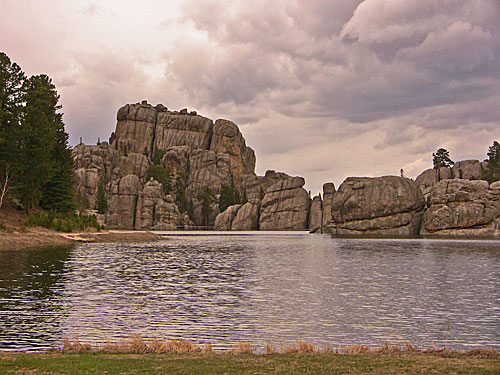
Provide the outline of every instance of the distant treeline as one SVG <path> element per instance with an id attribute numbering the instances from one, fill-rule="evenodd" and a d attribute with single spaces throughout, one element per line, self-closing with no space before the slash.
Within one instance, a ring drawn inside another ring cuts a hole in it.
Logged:
<path id="1" fill-rule="evenodd" d="M 27 211 L 35 207 L 62 212 L 69 212 L 75 209 L 73 186 L 73 176 L 74 164 L 60 109 L 58 92 L 50 77 L 44 74 L 27 77 L 18 64 L 14 62 L 4 53 L 0 52 L 0 207 L 5 201 L 6 196 L 16 197 Z"/>

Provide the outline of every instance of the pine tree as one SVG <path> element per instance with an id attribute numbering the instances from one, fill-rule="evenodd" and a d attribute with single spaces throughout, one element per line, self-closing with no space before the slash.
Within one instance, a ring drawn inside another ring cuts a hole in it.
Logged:
<path id="1" fill-rule="evenodd" d="M 239 193 L 233 182 L 231 185 L 221 185 L 221 191 L 219 197 L 219 212 L 223 212 L 230 206 L 241 203 L 241 198 Z"/>
<path id="2" fill-rule="evenodd" d="M 492 146 L 489 147 L 487 155 L 488 157 L 488 166 L 484 178 L 490 183 L 500 180 L 500 144 L 496 141 L 494 141 Z"/>
<path id="3" fill-rule="evenodd" d="M 449 151 L 443 148 L 441 148 L 436 151 L 436 153 L 433 153 L 433 168 L 437 170 L 442 167 L 449 167 L 454 165 L 454 163 L 450 158 Z"/>
<path id="4" fill-rule="evenodd" d="M 0 51 L 0 207 L 2 206 L 3 200 L 15 180 L 16 170 L 18 161 L 19 133 L 19 127 L 22 116 L 22 109 L 23 85 L 26 78 L 20 67 L 16 63 L 12 63 L 8 56 L 4 53 Z"/>
<path id="5" fill-rule="evenodd" d="M 212 213 L 212 204 L 215 200 L 215 196 L 211 190 L 208 186 L 205 186 L 199 194 L 197 195 L 197 199 L 202 203 L 201 212 L 202 216 L 204 220 L 204 225 L 207 226 L 209 221 L 210 214 Z"/>
<path id="6" fill-rule="evenodd" d="M 55 130 L 55 146 L 52 152 L 51 159 L 51 175 L 48 180 L 44 185 L 42 191 L 42 197 L 40 202 L 40 206 L 45 209 L 50 209 L 62 212 L 69 212 L 75 209 L 73 189 L 74 162 L 71 151 L 68 145 L 68 135 L 65 131 L 61 113 L 57 114 L 59 119 L 57 128 Z"/>
<path id="7" fill-rule="evenodd" d="M 99 182 L 98 187 L 96 199 L 96 210 L 97 210 L 99 214 L 103 214 L 107 212 L 107 202 L 103 179 L 102 181 L 102 178 Z"/>
<path id="8" fill-rule="evenodd" d="M 42 196 L 42 188 L 52 175 L 53 169 L 52 155 L 56 144 L 56 130 L 61 124 L 60 115 L 56 112 L 61 108 L 58 104 L 59 97 L 51 79 L 45 75 L 31 76 L 25 83 L 25 93 L 24 98 L 25 106 L 20 128 L 20 142 L 18 176 L 19 182 L 18 195 L 24 207 L 28 210 L 38 205 Z"/>

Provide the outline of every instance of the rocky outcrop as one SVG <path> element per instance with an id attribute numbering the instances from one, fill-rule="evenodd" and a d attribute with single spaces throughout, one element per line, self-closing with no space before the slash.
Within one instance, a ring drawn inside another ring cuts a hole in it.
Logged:
<path id="1" fill-rule="evenodd" d="M 162 184 L 154 180 L 150 180 L 139 194 L 136 209 L 135 229 L 142 229 L 169 230 L 174 230 L 187 224 L 185 218 L 180 213 L 176 204 L 170 195 L 165 196 Z"/>
<path id="2" fill-rule="evenodd" d="M 261 202 L 259 225 L 259 230 L 303 230 L 308 228 L 308 217 L 310 202 L 308 193 L 303 187 L 306 181 L 301 177 L 289 177 L 289 178 L 279 181 L 267 188 L 264 196 Z"/>
<path id="3" fill-rule="evenodd" d="M 442 167 L 438 169 L 440 170 L 434 169 L 428 169 L 423 172 L 417 177 L 415 181 L 417 185 L 421 190 L 425 198 L 427 197 L 431 190 L 438 182 L 443 180 L 452 178 L 452 169 L 448 167 Z"/>
<path id="4" fill-rule="evenodd" d="M 260 205 L 248 202 L 241 206 L 232 222 L 231 227 L 232 230 L 259 230 L 259 223 Z"/>
<path id="5" fill-rule="evenodd" d="M 127 228 L 135 228 L 135 216 L 138 196 L 140 188 L 140 182 L 137 175 L 127 175 L 120 179 L 119 181 L 108 184 L 108 190 L 110 190 L 110 194 L 108 196 L 108 213 L 106 220 L 107 225 L 114 227 Z"/>
<path id="6" fill-rule="evenodd" d="M 420 190 L 412 180 L 394 176 L 386 176 L 377 178 L 359 177 L 350 177 L 345 180 L 334 195 L 331 208 L 331 220 L 326 227 L 326 231 L 335 235 L 388 235 L 407 236 L 418 235 L 420 224 L 424 208 L 424 199 Z"/>
<path id="7" fill-rule="evenodd" d="M 481 163 L 477 160 L 463 160 L 465 161 L 460 161 L 454 164 L 454 165 L 451 169 L 452 178 L 455 179 L 480 180 L 483 174 L 482 172 Z"/>
<path id="8" fill-rule="evenodd" d="M 94 208 L 98 186 L 101 182 L 105 185 L 108 202 L 108 212 L 105 217 L 107 226 L 115 227 L 145 229 L 172 229 L 194 225 L 193 220 L 198 226 L 213 225 L 219 213 L 217 199 L 222 186 L 234 186 L 240 196 L 246 196 L 247 202 L 222 213 L 215 224 L 217 228 L 245 230 L 259 229 L 262 203 L 266 195 L 263 224 L 266 229 L 307 229 L 308 205 L 302 179 L 300 187 L 286 174 L 273 171 L 266 172 L 265 176 L 256 176 L 254 171 L 256 161 L 254 151 L 247 145 L 237 125 L 227 120 L 213 121 L 187 109 L 172 111 L 161 105 L 153 106 L 144 101 L 142 103 L 128 104 L 118 110 L 116 130 L 112 134 L 109 141 L 90 146 L 80 144 L 74 148 L 74 157 L 76 166 L 75 185 L 78 191 L 89 199 L 90 205 Z M 208 223 L 203 213 L 202 194 L 208 188 L 212 195 L 209 206 Z M 163 167 L 162 177 L 154 177 L 164 181 L 165 187 L 158 181 L 148 181 L 147 172 L 154 164 L 157 171 Z M 274 184 L 287 181 L 271 191 L 266 191 Z M 278 214 L 276 219 L 270 218 L 274 213 Z"/>
<path id="9" fill-rule="evenodd" d="M 231 167 L 231 171 L 235 181 L 236 186 L 240 187 L 242 175 L 253 174 L 255 167 L 256 160 L 254 152 L 251 148 L 247 147 L 244 139 L 237 126 L 229 120 L 217 120 L 214 125 L 211 140 L 210 149 L 216 153 L 229 155 L 229 159 Z"/>
<path id="10" fill-rule="evenodd" d="M 255 204 L 248 202 L 247 203 L 234 205 L 229 207 L 222 213 L 217 216 L 215 220 L 215 230 L 259 230 L 259 204 Z"/>
<path id="11" fill-rule="evenodd" d="M 230 230 L 232 226 L 232 223 L 235 217 L 242 205 L 240 204 L 236 204 L 238 205 L 233 205 L 229 207 L 223 212 L 218 215 L 215 220 L 214 229 L 219 230 Z"/>
<path id="12" fill-rule="evenodd" d="M 332 216 L 331 210 L 334 196 L 336 192 L 335 185 L 330 182 L 323 185 L 323 191 L 322 214 L 322 229 L 326 228 L 326 227 L 331 220 Z"/>
<path id="13" fill-rule="evenodd" d="M 500 236 L 500 195 L 499 184 L 493 183 L 490 188 L 487 181 L 477 180 L 451 179 L 439 182 L 432 190 L 427 200 L 428 207 L 424 215 L 420 234 L 425 235 L 456 236 Z"/>
<path id="14" fill-rule="evenodd" d="M 321 197 L 319 194 L 312 199 L 309 216 L 309 222 L 308 227 L 311 231 L 315 232 L 321 229 L 322 221 L 322 202 Z"/>

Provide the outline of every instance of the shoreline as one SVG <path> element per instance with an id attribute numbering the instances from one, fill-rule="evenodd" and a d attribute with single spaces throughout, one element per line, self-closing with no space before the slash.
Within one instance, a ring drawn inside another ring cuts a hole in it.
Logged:
<path id="1" fill-rule="evenodd" d="M 201 375 L 220 374 L 310 374 L 326 375 L 341 374 L 387 375 L 422 374 L 443 374 L 454 375 L 465 374 L 488 375 L 498 374 L 500 363 L 499 357 L 479 354 L 467 356 L 450 354 L 394 353 L 352 353 L 348 354 L 307 352 L 256 354 L 246 352 L 236 351 L 228 353 L 219 353 L 209 352 L 203 353 L 181 352 L 159 353 L 27 353 L 0 353 L 0 373 L 37 374 L 87 374 L 91 373 L 122 374 L 165 374 L 169 373 Z"/>
<path id="2" fill-rule="evenodd" d="M 28 228 L 24 231 L 0 232 L 0 250 L 4 250 L 26 248 L 36 248 L 58 246 L 71 246 L 80 243 L 126 242 L 155 241 L 162 239 L 160 235 L 147 231 L 108 230 L 97 232 L 88 232 L 70 233 L 58 232 L 38 227 L 34 228 Z"/>

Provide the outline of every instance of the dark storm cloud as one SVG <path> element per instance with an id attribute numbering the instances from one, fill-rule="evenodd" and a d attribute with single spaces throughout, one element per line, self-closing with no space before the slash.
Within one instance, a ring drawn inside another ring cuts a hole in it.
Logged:
<path id="1" fill-rule="evenodd" d="M 455 159 L 474 157 L 481 158 L 500 130 L 500 3 L 496 0 L 411 0 L 399 1 L 377 0 L 313 0 L 239 1 L 235 0 L 147 1 L 143 4 L 133 0 L 99 2 L 82 0 L 77 2 L 10 0 L 0 0 L 3 12 L 0 16 L 0 46 L 30 74 L 45 72 L 53 78 L 61 94 L 66 123 L 74 144 L 80 135 L 88 142 L 106 138 L 114 128 L 116 111 L 123 104 L 147 99 L 154 104 L 161 102 L 173 109 L 189 107 L 208 117 L 232 119 L 239 125 L 247 141 L 256 150 L 258 173 L 271 168 L 304 175 L 311 190 L 316 191 L 327 179 L 339 183 L 348 175 L 398 174 L 402 167 L 410 177 L 431 165 L 431 154 L 439 147 L 447 147 Z"/>

